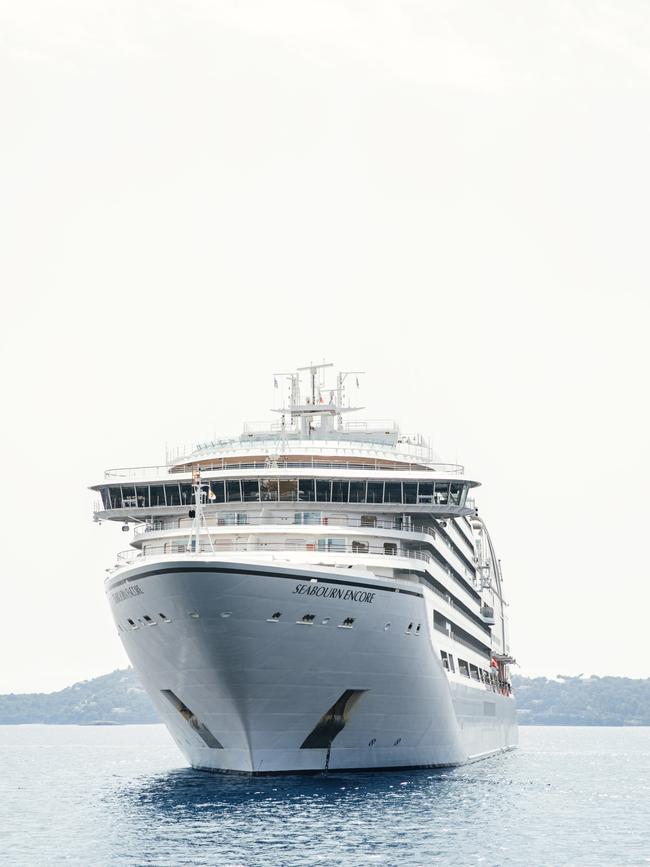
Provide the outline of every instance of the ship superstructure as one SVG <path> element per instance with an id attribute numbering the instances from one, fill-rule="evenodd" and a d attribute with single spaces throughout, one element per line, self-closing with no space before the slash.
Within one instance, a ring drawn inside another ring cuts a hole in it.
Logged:
<path id="1" fill-rule="evenodd" d="M 165 466 L 108 470 L 102 483 L 92 487 L 102 496 L 94 517 L 119 521 L 134 536 L 106 579 L 106 591 L 120 637 L 137 672 L 182 752 L 195 768 L 252 773 L 454 765 L 514 747 L 517 735 L 509 675 L 510 655 L 500 565 L 470 493 L 479 483 L 467 477 L 460 465 L 439 463 L 423 436 L 403 434 L 393 422 L 351 421 L 347 392 L 360 373 L 339 373 L 331 387 L 324 387 L 331 365 L 313 365 L 273 377 L 277 393 L 288 392 L 271 425 L 247 424 L 241 436 L 212 440 L 169 455 Z"/>

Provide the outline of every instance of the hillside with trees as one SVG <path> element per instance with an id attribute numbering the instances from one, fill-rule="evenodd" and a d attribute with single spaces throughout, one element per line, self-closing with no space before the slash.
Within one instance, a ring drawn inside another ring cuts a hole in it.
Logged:
<path id="1" fill-rule="evenodd" d="M 513 681 L 517 700 L 519 723 L 525 725 L 650 726 L 650 679 L 643 680 L 618 677 L 591 677 L 559 675 L 555 678 L 514 676 Z M 132 670 L 125 669 L 73 685 L 57 692 L 46 694 L 38 693 L 0 695 L 0 724 L 44 723 L 49 724 L 139 724 L 160 722 L 158 715 Z"/>

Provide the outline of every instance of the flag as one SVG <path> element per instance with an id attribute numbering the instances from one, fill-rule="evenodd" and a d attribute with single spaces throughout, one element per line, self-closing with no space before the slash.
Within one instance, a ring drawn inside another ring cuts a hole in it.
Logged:
<path id="1" fill-rule="evenodd" d="M 215 500 L 216 498 L 216 496 L 214 492 L 210 489 L 209 489 L 207 494 L 208 498 L 208 500 Z"/>
<path id="2" fill-rule="evenodd" d="M 278 388 L 278 382 L 276 377 L 274 377 L 274 388 Z"/>

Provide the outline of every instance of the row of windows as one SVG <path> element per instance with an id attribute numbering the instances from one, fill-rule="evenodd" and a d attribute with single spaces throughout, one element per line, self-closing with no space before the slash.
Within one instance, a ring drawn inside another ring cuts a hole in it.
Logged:
<path id="1" fill-rule="evenodd" d="M 461 506 L 465 500 L 466 486 L 458 482 L 419 482 L 299 479 L 236 479 L 232 480 L 211 480 L 206 491 L 208 503 L 285 501 L 290 502 L 310 502 L 424 504 Z M 167 483 L 163 485 L 117 485 L 101 488 L 102 503 L 106 509 L 127 508 L 142 508 L 191 505 L 193 501 L 192 485 L 188 483 Z"/>
<path id="2" fill-rule="evenodd" d="M 511 690 L 510 684 L 506 681 L 499 680 L 497 671 L 493 669 L 488 671 L 464 660 L 458 658 L 458 668 L 460 674 L 482 683 L 489 689 L 495 691 L 505 692 L 509 694 Z M 443 650 L 440 651 L 442 664 L 445 670 L 455 673 L 456 672 L 453 655 Z"/>

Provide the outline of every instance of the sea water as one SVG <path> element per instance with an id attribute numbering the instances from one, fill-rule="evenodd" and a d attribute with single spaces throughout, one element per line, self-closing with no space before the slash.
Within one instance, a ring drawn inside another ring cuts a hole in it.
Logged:
<path id="1" fill-rule="evenodd" d="M 249 778 L 190 771 L 162 725 L 121 727 L 0 726 L 0 863 L 10 865 L 116 865 L 364 865 L 585 865 L 589 867 L 650 864 L 650 728 L 521 728 L 519 750 L 457 769 L 383 773 L 333 773 L 328 776 Z"/>

